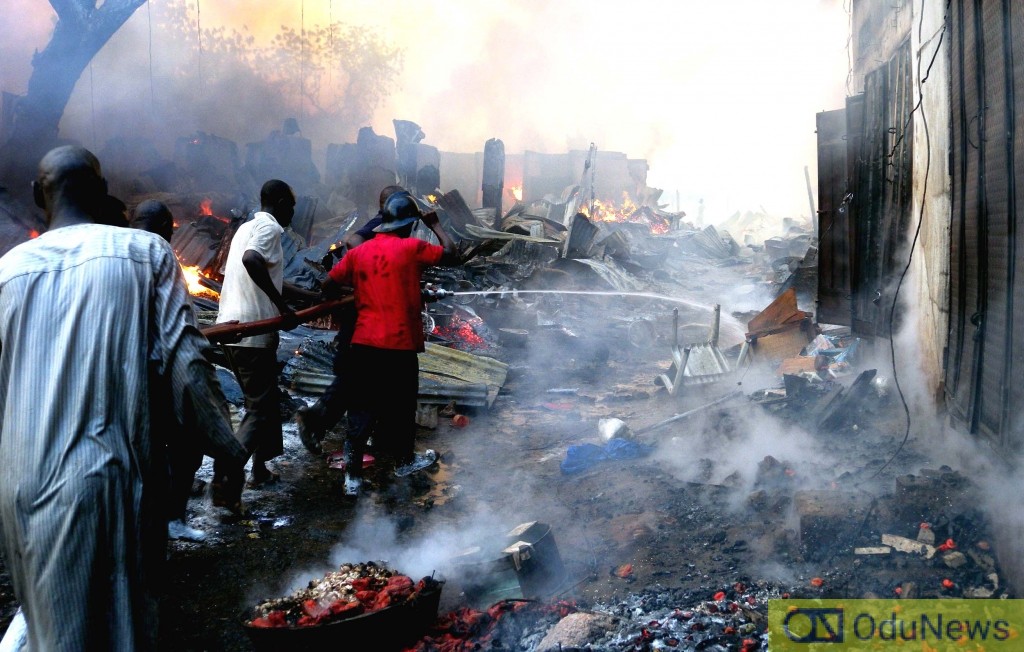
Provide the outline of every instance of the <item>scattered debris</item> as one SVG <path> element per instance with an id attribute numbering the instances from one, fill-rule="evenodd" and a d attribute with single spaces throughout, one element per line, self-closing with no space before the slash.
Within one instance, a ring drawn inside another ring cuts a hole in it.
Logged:
<path id="1" fill-rule="evenodd" d="M 890 547 L 897 551 L 912 554 L 917 554 L 929 559 L 933 557 L 936 551 L 935 547 L 927 544 L 904 537 L 890 534 L 883 534 L 881 537 L 882 544 Z"/>

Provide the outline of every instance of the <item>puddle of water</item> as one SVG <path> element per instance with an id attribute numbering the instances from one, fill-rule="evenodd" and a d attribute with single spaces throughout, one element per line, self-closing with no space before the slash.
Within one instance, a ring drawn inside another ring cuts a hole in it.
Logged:
<path id="1" fill-rule="evenodd" d="M 442 461 L 437 463 L 438 469 L 429 475 L 432 482 L 430 491 L 421 497 L 417 502 L 424 504 L 430 503 L 435 506 L 439 506 L 444 504 L 453 498 L 461 489 L 460 485 L 452 484 L 452 467 Z"/>

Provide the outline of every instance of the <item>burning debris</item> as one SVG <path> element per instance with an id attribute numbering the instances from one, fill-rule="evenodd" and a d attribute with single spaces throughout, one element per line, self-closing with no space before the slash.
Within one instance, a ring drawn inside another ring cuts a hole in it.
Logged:
<path id="1" fill-rule="evenodd" d="M 592 221 L 573 207 L 566 227 L 566 205 L 514 206 L 499 232 L 467 207 L 456 192 L 422 199 L 464 236 L 464 247 L 475 255 L 464 268 L 433 270 L 425 280 L 435 291 L 423 314 L 427 347 L 420 357 L 419 423 L 458 451 L 437 474 L 412 491 L 429 497 L 415 504 L 445 510 L 477 500 L 452 479 L 487 472 L 486 459 L 496 456 L 538 466 L 564 459 L 570 470 L 545 480 L 570 500 L 579 517 L 613 531 L 620 543 L 582 544 L 571 536 L 557 587 L 529 595 L 517 574 L 541 560 L 543 548 L 510 540 L 505 547 L 464 557 L 445 582 L 462 590 L 448 597 L 447 614 L 424 625 L 425 637 L 403 649 L 456 651 L 494 647 L 529 650 L 766 650 L 766 601 L 783 597 L 1010 595 L 991 554 L 980 547 L 989 540 L 983 520 L 970 520 L 971 534 L 946 525 L 937 503 L 920 500 L 932 480 L 895 480 L 903 502 L 894 506 L 878 491 L 859 493 L 851 487 L 879 466 L 851 470 L 773 450 L 745 463 L 741 450 L 765 417 L 828 442 L 838 456 L 858 461 L 879 441 L 870 416 L 894 405 L 875 369 L 859 369 L 867 354 L 865 343 L 841 329 L 819 327 L 800 305 L 800 293 L 764 270 L 762 254 L 716 230 L 690 228 L 677 218 L 660 234 L 642 223 Z M 316 396 L 331 382 L 331 333 L 305 327 L 288 336 L 285 384 L 300 396 Z M 261 617 L 298 629 L 300 619 L 315 630 L 338 606 L 372 616 L 366 605 L 348 606 L 355 589 L 326 604 L 298 595 L 290 603 L 265 602 Z M 755 311 L 728 310 L 729 297 L 713 293 L 716 275 L 755 275 L 780 292 Z M 700 470 L 681 479 L 664 457 L 667 449 L 679 450 Z M 924 520 L 935 524 L 935 542 L 919 542 L 907 528 Z M 486 455 L 468 456 L 478 428 L 489 428 Z M 590 513 L 658 513 L 640 524 Z M 759 575 L 762 555 L 788 570 Z M 610 379 L 627 366 L 644 369 L 632 380 Z M 664 493 L 636 494 L 641 483 L 662 486 Z M 581 587 L 609 585 L 588 600 Z M 965 488 L 947 477 L 938 483 L 948 491 Z M 310 270 L 319 258 L 314 249 L 303 255 Z M 533 580 L 558 576 L 551 567 Z M 680 297 L 711 295 L 707 303 Z M 473 576 L 468 567 L 493 569 Z"/>
<path id="2" fill-rule="evenodd" d="M 363 457 L 378 516 L 414 533 L 438 513 L 461 524 L 475 510 L 531 519 L 534 508 L 559 525 L 560 550 L 548 525 L 531 520 L 482 546 L 447 558 L 445 615 L 437 619 L 441 585 L 427 576 L 419 582 L 379 564 L 344 564 L 287 597 L 260 602 L 243 625 L 256 648 L 271 649 L 364 630 L 384 649 L 460 651 L 487 648 L 534 650 L 764 650 L 766 601 L 786 597 L 1011 597 L 987 524 L 969 505 L 970 484 L 952 470 L 928 471 L 924 457 L 912 457 L 885 476 L 877 451 L 888 443 L 893 392 L 878 365 L 868 365 L 871 345 L 846 329 L 816 324 L 803 284 L 815 254 L 809 230 L 797 222 L 764 239 L 766 216 L 709 225 L 657 205 L 657 193 L 637 183 L 629 191 L 601 192 L 585 177 L 578 185 L 550 187 L 541 198 L 516 182 L 499 191 L 515 202 L 472 209 L 459 190 L 416 192 L 420 208 L 437 212 L 446 229 L 460 235 L 465 267 L 432 269 L 425 275 L 423 323 L 426 345 L 419 357 L 418 434 L 442 452 L 437 468 L 394 487 L 378 450 Z M 255 206 L 251 194 L 201 191 L 186 185 L 188 193 L 159 193 L 175 214 L 174 246 L 196 306 L 206 321 L 215 313 L 228 243 Z M 316 292 L 345 237 L 365 222 L 366 187 L 325 198 L 309 175 L 309 195 L 300 198 L 284 244 L 286 281 Z M 284 414 L 324 392 L 332 381 L 336 319 L 327 316 L 280 335 Z M 199 134 L 179 144 L 182 169 L 192 175 L 215 166 L 243 189 L 245 170 L 224 140 Z M 302 491 L 334 492 L 342 457 L 339 430 L 330 433 Z M 299 555 L 316 565 L 343 533 L 322 525 L 338 518 L 331 493 Z M 283 497 L 250 520 L 245 545 L 272 546 L 260 523 L 288 523 L 274 531 L 298 529 Z M 387 139 L 367 133 L 361 155 L 387 163 Z M 272 166 L 269 140 L 249 152 L 251 165 Z M 354 161 L 335 151 L 346 180 L 362 184 Z M 423 635 L 419 640 L 385 641 L 391 630 Z M 283 476 L 300 467 L 304 454 L 289 456 Z M 309 158 L 301 142 L 295 158 Z"/>
<path id="3" fill-rule="evenodd" d="M 485 353 L 493 351 L 496 344 L 494 336 L 480 317 L 465 308 L 456 308 L 447 315 L 443 324 L 438 324 L 440 312 L 428 313 L 434 322 L 434 327 L 428 333 L 432 340 L 448 344 L 453 348 L 463 351 Z"/>
<path id="4" fill-rule="evenodd" d="M 616 603 L 595 605 L 586 610 L 574 603 L 562 601 L 549 603 L 509 600 L 498 602 L 485 611 L 462 609 L 442 616 L 429 635 L 407 650 L 418 652 L 459 652 L 489 648 L 545 652 L 578 649 L 606 652 L 626 650 L 700 650 L 750 652 L 766 649 L 767 599 L 780 597 L 778 590 L 767 587 L 749 588 L 741 581 L 702 600 L 696 595 L 668 590 L 650 590 L 631 595 Z"/>
<path id="5" fill-rule="evenodd" d="M 369 562 L 356 564 L 344 564 L 337 570 L 309 583 L 307 587 L 285 597 L 262 602 L 255 607 L 253 616 L 247 624 L 254 628 L 283 628 L 306 627 L 331 624 L 353 617 L 403 605 L 440 590 L 440 584 L 427 576 L 415 584 L 409 577 L 396 573 L 385 566 Z"/>
<path id="6" fill-rule="evenodd" d="M 219 301 L 219 292 L 203 283 L 210 283 L 210 279 L 204 274 L 197 265 L 185 265 L 181 265 L 182 271 L 189 293 L 194 297 L 198 297 L 215 301 Z"/>
<path id="7" fill-rule="evenodd" d="M 414 645 L 405 649 L 404 652 L 469 652 L 488 648 L 509 649 L 540 649 L 535 647 L 542 640 L 548 627 L 575 612 L 575 606 L 570 603 L 560 603 L 549 605 L 526 600 L 503 600 L 482 611 L 466 607 L 442 616 L 431 629 L 430 633 Z"/>
<path id="8" fill-rule="evenodd" d="M 386 576 L 373 570 L 373 563 L 356 566 L 363 569 L 353 578 L 353 570 L 346 571 L 346 566 L 318 581 L 311 582 L 309 588 L 282 599 L 261 604 L 252 613 L 254 617 L 244 625 L 253 648 L 260 651 L 278 650 L 293 647 L 303 649 L 337 644 L 338 638 L 373 643 L 377 648 L 396 650 L 421 636 L 428 626 L 436 620 L 442 584 L 427 576 L 415 585 L 407 576 L 396 574 Z"/>

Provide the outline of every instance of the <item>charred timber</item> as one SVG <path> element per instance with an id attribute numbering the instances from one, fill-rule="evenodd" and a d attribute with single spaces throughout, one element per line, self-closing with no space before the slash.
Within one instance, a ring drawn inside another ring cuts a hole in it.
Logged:
<path id="1" fill-rule="evenodd" d="M 502 210 L 502 197 L 504 189 L 505 156 L 503 140 L 491 139 L 486 142 L 484 150 L 484 157 L 482 187 L 482 207 L 495 210 L 495 217 L 494 230 L 501 230 Z"/>

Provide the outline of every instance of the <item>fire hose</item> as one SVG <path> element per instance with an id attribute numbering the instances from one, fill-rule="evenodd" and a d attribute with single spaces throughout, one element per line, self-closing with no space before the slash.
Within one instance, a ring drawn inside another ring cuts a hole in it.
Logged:
<path id="1" fill-rule="evenodd" d="M 287 325 L 285 317 L 279 316 L 262 320 L 247 322 L 232 321 L 220 323 L 201 329 L 202 334 L 212 343 L 219 344 L 229 344 L 237 342 L 243 338 L 270 333 L 283 329 Z M 306 309 L 298 310 L 294 314 L 297 319 L 296 325 L 311 321 L 331 312 L 340 307 L 353 301 L 355 296 L 349 295 L 339 299 L 326 301 Z"/>

